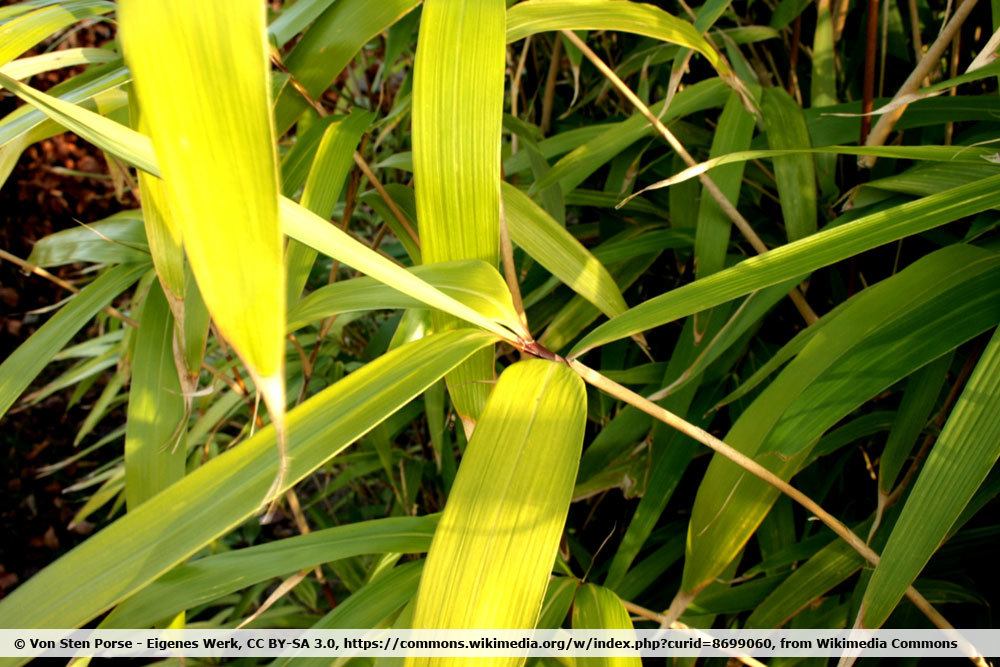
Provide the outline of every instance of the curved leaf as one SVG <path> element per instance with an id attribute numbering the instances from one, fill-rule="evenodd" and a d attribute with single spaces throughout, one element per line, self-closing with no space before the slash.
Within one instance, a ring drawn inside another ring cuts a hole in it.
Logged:
<path id="1" fill-rule="evenodd" d="M 124 264 L 110 269 L 86 286 L 0 364 L 0 418 L 4 415 L 21 394 L 56 354 L 72 339 L 74 335 L 104 307 L 148 270 L 148 264 Z"/>
<path id="2" fill-rule="evenodd" d="M 121 604 L 100 623 L 101 628 L 133 628 L 150 627 L 158 621 L 262 581 L 337 560 L 361 555 L 391 552 L 400 553 L 419 553 L 428 550 L 438 516 L 387 518 L 334 527 L 241 549 L 204 557 L 176 567 Z"/>
<path id="3" fill-rule="evenodd" d="M 726 437 L 728 443 L 787 481 L 806 462 L 820 435 L 880 391 L 1000 320 L 1000 255 L 971 246 L 953 245 L 927 256 L 901 272 L 862 292 L 847 304 L 743 412 Z M 720 456 L 715 456 L 701 483 L 692 512 L 682 589 L 692 595 L 715 580 L 740 551 L 778 497 L 778 491 Z"/>
<path id="4" fill-rule="evenodd" d="M 478 259 L 495 266 L 499 263 L 500 217 L 500 148 L 505 66 L 504 24 L 506 8 L 504 0 L 424 0 L 414 67 L 412 144 L 417 215 L 423 263 L 433 263 L 464 259 Z M 455 407 L 467 424 L 475 421 L 483 407 L 495 374 L 492 351 L 483 351 L 446 378 Z M 437 329 L 455 326 L 455 319 L 435 313 L 433 320 Z"/>
<path id="5" fill-rule="evenodd" d="M 261 497 L 272 483 L 277 463 L 273 456 L 275 430 L 269 426 L 257 432 L 253 437 L 212 460 L 90 538 L 17 588 L 0 603 L 0 627 L 77 627 L 141 589 L 258 511 Z M 475 351 L 496 342 L 491 335 L 465 329 L 432 336 L 401 347 L 368 364 L 300 405 L 288 414 L 289 471 L 282 491 L 304 477 L 391 415 Z M 56 599 L 47 594 L 54 589 L 62 592 Z M 46 605 L 34 604 L 38 599 L 50 600 Z"/>
<path id="6" fill-rule="evenodd" d="M 633 33 L 690 48 L 702 54 L 722 76 L 728 76 L 732 72 L 725 60 L 701 34 L 688 22 L 677 18 L 653 5 L 625 0 L 528 0 L 514 5 L 508 12 L 507 41 L 512 42 L 539 32 L 557 30 L 613 30 Z"/>

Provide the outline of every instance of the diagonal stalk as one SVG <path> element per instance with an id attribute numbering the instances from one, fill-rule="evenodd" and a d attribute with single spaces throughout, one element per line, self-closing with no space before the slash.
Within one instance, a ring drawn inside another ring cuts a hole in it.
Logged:
<path id="1" fill-rule="evenodd" d="M 565 30 L 561 33 L 580 50 L 633 106 L 643 115 L 686 164 L 693 167 L 697 164 L 695 160 L 671 131 L 649 109 L 606 63 L 573 32 Z M 703 173 L 698 176 L 702 185 L 757 253 L 762 254 L 769 250 L 746 219 L 736 208 L 708 175 Z M 815 323 L 818 317 L 806 300 L 801 291 L 796 286 L 788 295 L 808 326 Z"/>
<path id="2" fill-rule="evenodd" d="M 589 384 L 659 420 L 720 454 L 751 474 L 785 494 L 814 515 L 850 546 L 872 566 L 878 566 L 880 556 L 849 528 L 808 496 L 754 460 L 702 429 L 597 372 L 576 360 L 570 359 L 565 362 Z M 937 627 L 943 630 L 955 630 L 952 626 L 935 607 L 911 585 L 905 594 L 917 608 Z M 671 610 L 664 616 L 663 627 L 670 627 L 691 600 L 684 597 L 682 605 L 672 605 Z M 969 656 L 974 663 L 986 667 L 985 660 L 980 656 Z"/>
<path id="3" fill-rule="evenodd" d="M 897 92 L 890 103 L 897 102 L 916 92 L 922 83 L 938 65 L 941 57 L 976 4 L 978 0 L 964 0 L 957 8 L 952 18 L 946 25 Z M 882 115 L 868 136 L 865 146 L 880 146 L 884 144 L 895 125 L 906 109 L 907 104 L 899 104 L 893 110 Z M 870 168 L 876 163 L 876 156 L 862 156 L 858 161 L 860 166 Z"/>
<path id="4" fill-rule="evenodd" d="M 49 272 L 45 269 L 20 258 L 4 250 L 0 249 L 0 258 L 15 264 L 27 273 L 31 273 L 37 275 L 70 292 L 76 295 L 80 290 L 76 286 Z M 134 328 L 138 328 L 138 323 L 109 304 L 101 310 L 111 316 L 120 320 L 127 325 Z"/>

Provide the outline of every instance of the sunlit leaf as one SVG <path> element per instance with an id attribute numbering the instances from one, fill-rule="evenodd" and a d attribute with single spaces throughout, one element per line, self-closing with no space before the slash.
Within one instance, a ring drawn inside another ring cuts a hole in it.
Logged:
<path id="1" fill-rule="evenodd" d="M 583 382 L 564 364 L 532 359 L 512 365 L 501 375 L 470 441 L 430 549 L 419 592 L 413 626 L 417 628 L 531 628 L 536 624 L 566 516 L 582 443 L 586 400 Z M 445 664 L 446 660 L 409 658 L 407 665 Z M 487 662 L 498 665 L 518 665 L 524 661 L 516 658 L 496 658 Z"/>

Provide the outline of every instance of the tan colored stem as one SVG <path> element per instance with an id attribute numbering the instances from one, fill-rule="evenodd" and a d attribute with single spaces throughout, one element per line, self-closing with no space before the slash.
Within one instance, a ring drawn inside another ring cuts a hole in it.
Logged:
<path id="1" fill-rule="evenodd" d="M 505 281 L 511 294 L 514 307 L 525 331 L 529 331 L 527 320 L 513 256 L 513 247 L 510 237 L 502 197 L 499 201 L 499 218 L 500 249 Z"/>
<path id="2" fill-rule="evenodd" d="M 547 73 L 543 96 L 540 126 L 541 132 L 543 136 L 547 135 L 551 126 L 552 114 L 554 106 L 555 91 L 556 85 L 562 53 L 562 41 L 556 36 L 550 58 L 549 68 Z"/>
<path id="3" fill-rule="evenodd" d="M 414 242 L 419 245 L 419 240 L 417 234 L 405 215 L 375 175 L 370 166 L 358 152 L 354 152 L 354 162 L 368 179 L 397 220 Z"/>
<path id="4" fill-rule="evenodd" d="M 597 372 L 576 360 L 565 361 L 569 366 L 591 385 L 659 420 L 711 449 L 739 466 L 747 472 L 782 492 L 814 515 L 857 552 L 872 566 L 877 566 L 880 561 L 879 555 L 874 551 L 857 535 L 808 496 L 791 485 L 760 464 L 704 430 L 690 423 L 662 407 Z M 907 598 L 939 628 L 950 631 L 955 628 L 911 585 L 906 592 Z M 666 621 L 675 620 L 679 610 L 671 610 L 675 613 L 666 615 Z"/>
<path id="5" fill-rule="evenodd" d="M 532 39 L 530 35 L 524 42 L 517 65 L 513 74 L 511 86 L 511 98 L 510 102 L 511 116 L 516 119 L 518 115 L 518 100 L 520 93 L 520 82 L 526 64 L 526 60 Z M 516 133 L 512 132 L 511 141 L 511 149 L 512 153 L 516 153 L 518 149 L 518 138 Z"/>
<path id="6" fill-rule="evenodd" d="M 42 268 L 18 257 L 4 250 L 0 249 L 0 259 L 8 261 L 17 265 L 26 271 L 50 281 L 58 286 L 75 294 L 80 292 L 79 288 Z M 111 305 L 103 307 L 102 311 L 111 316 L 134 328 L 138 328 L 138 323 L 122 313 Z"/>
<path id="7" fill-rule="evenodd" d="M 923 46 L 920 27 L 918 10 L 916 0 L 907 0 L 911 34 L 916 61 L 919 62 L 923 55 Z M 927 77 L 922 80 L 922 86 L 927 86 L 931 84 Z"/>
<path id="8" fill-rule="evenodd" d="M 593 51 L 574 33 L 570 31 L 561 32 L 594 64 L 615 87 L 650 123 L 687 165 L 693 167 L 697 162 L 664 123 L 651 111 L 602 59 Z M 764 253 L 769 250 L 748 222 L 707 174 L 702 173 L 697 176 L 705 189 L 757 253 Z M 811 325 L 818 320 L 818 316 L 809 305 L 798 288 L 794 288 L 788 295 L 807 324 Z"/>
<path id="9" fill-rule="evenodd" d="M 954 15 L 943 29 L 894 96 L 892 102 L 917 92 L 921 84 L 938 64 L 941 57 L 976 4 L 978 0 L 963 0 L 956 10 Z M 881 116 L 865 142 L 865 146 L 880 146 L 884 145 L 897 122 L 907 107 L 906 103 Z M 875 163 L 877 158 L 873 156 L 862 156 L 858 162 L 861 167 L 871 168 Z"/>

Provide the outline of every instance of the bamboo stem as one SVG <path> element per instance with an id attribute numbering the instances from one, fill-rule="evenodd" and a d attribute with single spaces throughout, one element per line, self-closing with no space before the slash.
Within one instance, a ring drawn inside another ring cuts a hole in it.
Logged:
<path id="1" fill-rule="evenodd" d="M 709 433 L 597 372 L 578 361 L 570 359 L 566 363 L 586 381 L 593 386 L 659 420 L 711 449 L 786 495 L 813 514 L 874 567 L 880 563 L 880 556 L 849 528 L 808 496 L 794 487 L 754 460 Z M 913 587 L 909 585 L 905 596 L 940 629 L 955 630 L 953 626 Z M 673 623 L 683 609 L 672 607 L 671 612 L 666 615 L 664 621 Z M 973 662 L 977 662 L 982 657 L 972 656 Z"/>
<path id="2" fill-rule="evenodd" d="M 17 265 L 27 272 L 41 277 L 74 294 L 78 294 L 81 290 L 74 285 L 38 266 L 20 258 L 4 250 L 0 249 L 0 259 L 8 261 Z M 112 306 L 109 305 L 102 308 L 102 311 L 111 316 L 134 328 L 138 328 L 138 323 L 134 320 L 125 315 Z"/>
<path id="3" fill-rule="evenodd" d="M 870 114 L 873 108 L 875 73 L 875 66 L 878 20 L 878 14 L 879 0 L 868 0 L 867 5 L 866 30 L 866 44 L 864 64 L 862 95 L 862 114 L 860 126 L 860 143 L 864 144 L 871 128 L 871 118 Z"/>
<path id="4" fill-rule="evenodd" d="M 572 31 L 561 31 L 611 82 L 614 86 L 651 124 L 688 166 L 694 166 L 698 164 L 672 132 L 649 109 L 603 60 L 593 51 Z M 707 174 L 702 173 L 697 176 L 705 189 L 754 249 L 758 253 L 763 254 L 769 250 L 748 222 Z M 819 319 L 797 287 L 789 292 L 789 296 L 807 324 L 811 325 Z"/>
<path id="5" fill-rule="evenodd" d="M 951 43 L 958 31 L 977 3 L 977 0 L 964 0 L 956 10 L 952 18 L 945 26 L 892 99 L 894 103 L 918 90 L 922 81 L 929 76 L 938 63 L 945 50 Z M 881 116 L 865 142 L 865 146 L 879 146 L 884 145 L 895 125 L 904 112 L 908 105 L 902 104 Z M 878 159 L 874 156 L 863 156 L 857 161 L 861 167 L 871 168 Z"/>

